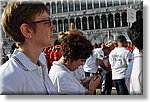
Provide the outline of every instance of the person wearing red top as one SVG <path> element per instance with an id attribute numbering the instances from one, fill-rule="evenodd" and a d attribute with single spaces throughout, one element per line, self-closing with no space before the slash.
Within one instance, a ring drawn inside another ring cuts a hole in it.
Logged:
<path id="1" fill-rule="evenodd" d="M 54 53 L 54 61 L 56 61 L 60 59 L 62 55 L 62 53 L 60 49 L 60 45 L 56 45 L 55 48 L 56 49 Z"/>
<path id="2" fill-rule="evenodd" d="M 51 49 L 52 48 L 48 47 L 44 49 L 44 54 L 46 58 L 47 67 L 48 69 L 48 74 L 51 66 L 50 63 L 50 53 L 49 53 Z"/>

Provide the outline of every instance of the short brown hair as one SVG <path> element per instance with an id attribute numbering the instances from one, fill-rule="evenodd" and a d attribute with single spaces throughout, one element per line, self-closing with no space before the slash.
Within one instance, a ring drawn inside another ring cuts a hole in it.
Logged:
<path id="1" fill-rule="evenodd" d="M 64 39 L 62 43 L 61 42 L 62 53 L 65 59 L 71 61 L 71 62 L 75 61 L 79 59 L 87 59 L 90 55 L 92 53 L 93 47 L 90 41 L 88 40 L 83 36 L 77 33 L 73 33 L 75 34 L 68 34 Z"/>
<path id="2" fill-rule="evenodd" d="M 72 30 L 74 31 L 61 32 L 58 33 L 58 40 L 60 44 L 66 36 L 70 34 L 79 34 L 83 36 L 83 32 L 82 32 L 78 30 Z"/>
<path id="3" fill-rule="evenodd" d="M 46 5 L 41 2 L 22 1 L 11 1 L 13 2 L 9 2 L 4 9 L 4 11 L 2 15 L 2 27 L 4 32 L 8 35 L 12 37 L 15 42 L 23 43 L 25 40 L 25 38 L 21 32 L 20 29 L 21 24 L 25 23 L 32 27 L 34 30 L 34 32 L 36 28 L 35 27 L 31 22 L 35 19 L 35 16 L 40 14 L 44 12 L 44 11 L 48 12 L 48 10 L 46 6 Z"/>

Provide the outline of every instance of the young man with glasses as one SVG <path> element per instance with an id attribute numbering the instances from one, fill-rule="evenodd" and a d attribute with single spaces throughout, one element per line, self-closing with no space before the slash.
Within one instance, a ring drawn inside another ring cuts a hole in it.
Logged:
<path id="1" fill-rule="evenodd" d="M 57 92 L 54 87 L 47 73 L 46 63 L 45 63 L 39 59 L 39 57 L 44 47 L 52 46 L 54 42 L 54 35 L 53 37 L 54 28 L 53 24 L 51 22 L 47 7 L 41 2 L 18 1 L 12 1 L 14 2 L 9 2 L 5 8 L 4 7 L 4 11 L 2 15 L 2 27 L 4 32 L 8 35 L 12 37 L 12 38 L 16 43 L 19 48 L 15 50 L 10 59 L 4 64 L 0 67 L 0 94 L 57 94 Z"/>

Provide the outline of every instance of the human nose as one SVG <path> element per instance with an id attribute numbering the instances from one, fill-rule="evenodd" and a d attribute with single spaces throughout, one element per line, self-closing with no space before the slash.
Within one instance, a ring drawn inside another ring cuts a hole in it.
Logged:
<path id="1" fill-rule="evenodd" d="M 53 31 L 55 31 L 55 27 L 52 22 L 50 27 L 51 31 L 55 32 Z"/>

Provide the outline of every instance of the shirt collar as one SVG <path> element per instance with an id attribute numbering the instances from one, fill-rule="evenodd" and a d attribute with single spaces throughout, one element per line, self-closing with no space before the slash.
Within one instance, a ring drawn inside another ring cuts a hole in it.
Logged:
<path id="1" fill-rule="evenodd" d="M 23 67 L 27 67 L 25 68 L 29 70 L 33 70 L 37 69 L 37 65 L 32 62 L 25 54 L 17 49 L 16 48 L 12 56 L 15 56 L 23 65 Z M 44 62 L 39 59 L 39 64 L 42 66 L 46 66 L 46 62 L 44 65 Z"/>
<path id="2" fill-rule="evenodd" d="M 54 61 L 53 64 L 54 65 L 60 66 L 62 68 L 68 72 L 73 73 L 73 72 L 69 70 L 66 66 L 62 64 L 58 61 Z"/>

